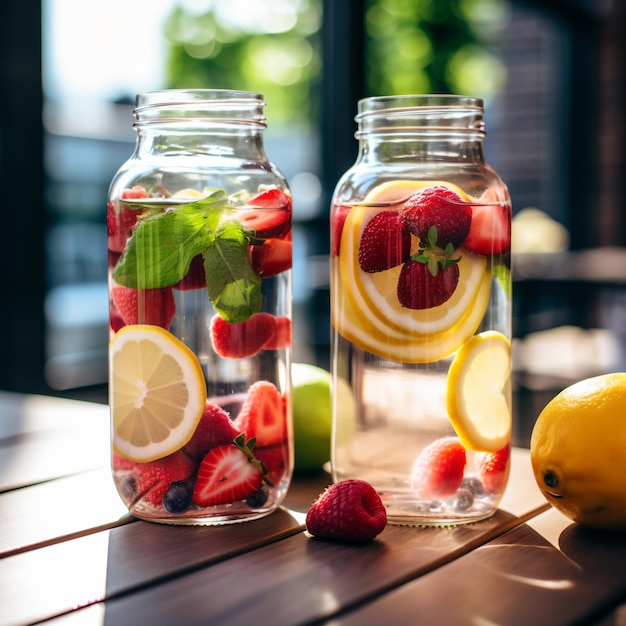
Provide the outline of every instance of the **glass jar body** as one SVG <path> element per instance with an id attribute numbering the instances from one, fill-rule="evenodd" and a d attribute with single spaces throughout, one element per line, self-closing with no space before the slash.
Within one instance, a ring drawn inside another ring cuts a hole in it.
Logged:
<path id="1" fill-rule="evenodd" d="M 404 96 L 366 99 L 359 103 L 359 156 L 354 166 L 338 181 L 331 207 L 331 364 L 333 387 L 333 428 L 331 462 L 334 481 L 355 477 L 369 481 L 382 496 L 390 523 L 443 525 L 480 520 L 494 513 L 508 480 L 511 433 L 510 344 L 511 332 L 511 293 L 510 276 L 511 202 L 505 183 L 483 159 L 482 103 L 475 99 L 450 96 Z"/>
<path id="2" fill-rule="evenodd" d="M 171 90 L 138 95 L 136 111 L 137 146 L 131 158 L 118 170 L 110 186 L 107 213 L 108 231 L 110 334 L 109 390 L 111 415 L 113 477 L 119 493 L 133 515 L 147 520 L 177 524 L 219 524 L 257 518 L 276 510 L 284 498 L 291 476 L 293 461 L 290 390 L 291 331 L 291 197 L 285 179 L 265 155 L 262 137 L 264 126 L 262 97 L 244 92 Z"/>

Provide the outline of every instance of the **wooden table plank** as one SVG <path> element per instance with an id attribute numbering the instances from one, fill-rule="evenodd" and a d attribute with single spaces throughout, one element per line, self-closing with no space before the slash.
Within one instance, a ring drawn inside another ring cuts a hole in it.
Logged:
<path id="1" fill-rule="evenodd" d="M 286 510 L 280 510 L 271 516 L 243 524 L 216 527 L 194 526 L 175 527 L 140 521 L 16 555 L 0 559 L 0 622 L 1 626 L 29 623 L 72 611 L 75 607 L 87 606 L 108 597 L 112 598 L 178 576 L 183 575 L 258 548 L 302 531 L 302 526 Z M 200 593 L 206 595 L 207 589 L 199 589 Z M 112 623 L 130 623 L 124 620 Z M 140 619 L 136 623 L 147 623 Z"/>
<path id="2" fill-rule="evenodd" d="M 626 585 L 626 535 L 588 531 L 571 523 L 553 508 L 541 515 L 455 561 L 343 616 L 328 622 L 328 626 L 352 626 L 383 623 L 391 613 L 396 623 L 413 623 L 416 615 L 427 616 L 428 625 L 446 625 L 506 624 L 510 626 L 554 626 L 591 623 L 622 602 Z"/>

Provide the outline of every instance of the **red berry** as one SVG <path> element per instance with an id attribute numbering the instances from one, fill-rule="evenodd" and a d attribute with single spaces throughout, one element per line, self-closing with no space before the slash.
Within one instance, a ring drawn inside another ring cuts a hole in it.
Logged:
<path id="1" fill-rule="evenodd" d="M 285 316 L 279 316 L 275 318 L 276 325 L 274 334 L 264 346 L 264 350 L 277 350 L 285 348 L 291 345 L 292 341 L 292 323 L 290 318 Z"/>
<path id="2" fill-rule="evenodd" d="M 310 534 L 321 539 L 327 539 L 355 543 L 363 543 L 373 540 L 384 528 L 387 522 L 386 510 L 376 490 L 366 481 L 355 479 L 339 481 L 325 490 L 307 512 L 306 519 L 306 527 Z"/>
<path id="3" fill-rule="evenodd" d="M 331 227 L 330 238 L 331 256 L 339 256 L 341 239 L 344 224 L 351 207 L 349 206 L 339 205 L 334 207 L 331 216 Z"/>
<path id="4" fill-rule="evenodd" d="M 203 260 L 203 256 L 199 254 L 192 259 L 187 274 L 176 284 L 172 287 L 179 290 L 184 291 L 206 288 L 206 281 Z"/>
<path id="5" fill-rule="evenodd" d="M 111 299 L 123 321 L 124 325 L 141 324 L 147 324 L 156 325 L 166 329 L 169 329 L 176 310 L 176 305 L 171 287 L 137 290 L 119 285 L 111 288 Z"/>
<path id="6" fill-rule="evenodd" d="M 412 468 L 411 481 L 411 486 L 420 498 L 432 499 L 447 498 L 454 495 L 458 490 L 463 479 L 464 470 L 466 463 L 466 452 L 458 437 L 447 437 L 435 441 L 425 447 L 416 459 Z"/>
<path id="7" fill-rule="evenodd" d="M 228 413 L 218 405 L 211 402 L 207 401 L 204 411 L 193 435 L 188 443 L 184 446 L 183 451 L 189 456 L 199 461 L 211 449 L 218 446 L 232 443 L 239 433 L 233 424 Z"/>
<path id="8" fill-rule="evenodd" d="M 269 446 L 281 443 L 286 439 L 286 419 L 285 406 L 281 394 L 273 383 L 263 380 L 255 382 L 249 389 L 248 394 L 234 423 L 238 432 L 246 434 L 246 439 L 256 438 L 256 445 L 260 447 Z"/>
<path id="9" fill-rule="evenodd" d="M 482 481 L 486 493 L 493 494 L 502 492 L 506 483 L 509 471 L 509 466 L 510 446 L 508 445 L 494 453 L 483 452 L 476 455 L 475 460 L 475 466 Z"/>
<path id="10" fill-rule="evenodd" d="M 197 478 L 192 497 L 194 504 L 204 507 L 228 503 L 243 500 L 256 491 L 261 485 L 263 476 L 262 472 L 246 455 L 239 447 L 233 444 L 219 446 L 212 449 L 205 455 L 199 467 Z"/>
<path id="11" fill-rule="evenodd" d="M 123 480 L 125 497 L 130 501 L 141 499 L 154 506 L 162 505 L 162 500 L 172 483 L 188 479 L 194 474 L 197 464 L 180 450 L 160 459 L 146 463 L 133 462 L 117 454 L 113 454 L 113 469 L 117 472 L 129 472 Z"/>
<path id="12" fill-rule="evenodd" d="M 449 265 L 444 268 L 439 267 L 435 276 L 432 275 L 428 264 L 413 260 L 409 260 L 403 265 L 398 279 L 397 296 L 401 305 L 409 309 L 426 309 L 439 306 L 447 301 L 456 289 L 459 278 L 459 268 L 457 264 Z"/>
<path id="13" fill-rule="evenodd" d="M 469 232 L 463 244 L 466 249 L 476 254 L 485 255 L 501 254 L 510 250 L 511 242 L 511 214 L 510 207 L 505 204 L 487 204 L 483 205 L 474 205 L 472 221 Z"/>
<path id="14" fill-rule="evenodd" d="M 122 199 L 143 199 L 148 197 L 147 191 L 140 185 L 136 185 L 130 188 L 126 188 L 122 191 L 121 196 Z"/>
<path id="15" fill-rule="evenodd" d="M 436 245 L 444 249 L 450 242 L 455 248 L 464 240 L 468 233 L 472 219 L 472 209 L 470 205 L 464 202 L 460 196 L 446 186 L 436 186 L 423 189 L 413 195 L 406 201 L 402 210 L 402 215 L 405 225 L 411 233 L 423 240 L 427 239 L 429 229 L 434 225 L 437 230 L 437 236 Z"/>
<path id="16" fill-rule="evenodd" d="M 380 211 L 367 224 L 364 229 L 359 243 L 358 258 L 359 265 L 362 270 L 369 273 L 379 272 L 399 265 L 410 257 L 411 237 L 409 232 L 405 227 L 400 213 L 396 211 Z"/>
<path id="17" fill-rule="evenodd" d="M 270 189 L 258 194 L 246 202 L 246 207 L 254 207 L 260 210 L 248 210 L 242 211 L 236 215 L 246 230 L 253 231 L 256 238 L 282 238 L 291 231 L 292 204 L 291 197 L 278 189 Z"/>
<path id="18" fill-rule="evenodd" d="M 253 270 L 262 278 L 268 278 L 274 276 L 292 268 L 292 241 L 284 239 L 271 238 L 264 241 L 262 245 L 251 245 L 249 249 L 250 260 Z"/>
<path id="19" fill-rule="evenodd" d="M 211 340 L 213 348 L 218 355 L 224 358 L 238 359 L 250 357 L 256 354 L 264 348 L 265 344 L 273 338 L 276 330 L 276 318 L 269 313 L 261 312 L 252 315 L 248 320 L 238 323 L 229 323 L 222 319 L 219 315 L 215 315 L 211 320 L 210 324 Z"/>
<path id="20" fill-rule="evenodd" d="M 282 444 L 266 447 L 254 447 L 254 456 L 260 461 L 264 463 L 267 469 L 267 479 L 277 486 L 283 479 L 288 466 L 287 447 Z"/>

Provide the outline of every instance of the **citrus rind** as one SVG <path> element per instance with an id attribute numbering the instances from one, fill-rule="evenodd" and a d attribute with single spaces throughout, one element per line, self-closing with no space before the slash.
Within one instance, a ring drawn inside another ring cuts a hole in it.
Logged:
<path id="1" fill-rule="evenodd" d="M 449 418 L 457 434 L 465 446 L 476 451 L 496 452 L 510 443 L 512 424 L 510 397 L 511 346 L 506 336 L 496 331 L 487 331 L 474 336 L 459 349 L 450 365 L 447 382 L 446 404 Z"/>
<path id="2" fill-rule="evenodd" d="M 167 456 L 184 446 L 192 436 L 205 408 L 206 400 L 206 386 L 202 368 L 196 356 L 186 345 L 165 329 L 151 325 L 129 325 L 121 329 L 113 338 L 110 345 L 110 406 L 112 421 L 113 450 L 124 457 L 137 462 L 148 462 Z"/>

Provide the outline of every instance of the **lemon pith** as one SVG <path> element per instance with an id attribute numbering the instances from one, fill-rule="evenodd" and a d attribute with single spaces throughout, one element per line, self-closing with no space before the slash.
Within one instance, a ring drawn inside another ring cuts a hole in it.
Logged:
<path id="1" fill-rule="evenodd" d="M 453 359 L 448 372 L 446 402 L 449 418 L 457 434 L 466 447 L 479 451 L 497 452 L 510 442 L 512 421 L 510 402 L 510 341 L 502 334 L 495 331 L 487 331 L 473 337 L 461 347 Z"/>
<path id="2" fill-rule="evenodd" d="M 486 258 L 459 251 L 462 257 L 459 266 L 459 280 L 456 290 L 446 302 L 439 306 L 421 310 L 412 310 L 402 306 L 398 299 L 396 289 L 401 266 L 370 274 L 361 270 L 358 260 L 359 241 L 366 225 L 381 208 L 371 204 L 386 202 L 391 203 L 384 210 L 400 210 L 405 199 L 420 189 L 444 184 L 466 201 L 470 199 L 461 189 L 450 183 L 439 181 L 403 181 L 384 182 L 369 193 L 361 205 L 354 206 L 349 212 L 343 225 L 339 258 L 333 260 L 332 278 L 334 285 L 331 307 L 332 322 L 339 333 L 356 345 L 374 354 L 402 362 L 425 363 L 441 359 L 452 353 L 476 332 L 488 304 L 491 284 L 491 277 Z M 420 241 L 412 235 L 412 253 Z"/>
<path id="3" fill-rule="evenodd" d="M 201 366 L 193 352 L 184 344 L 167 330 L 151 325 L 131 325 L 123 328 L 112 338 L 110 349 L 110 405 L 112 417 L 113 445 L 115 451 L 133 461 L 145 462 L 164 457 L 184 446 L 191 437 L 200 419 L 206 403 L 206 387 Z"/>

